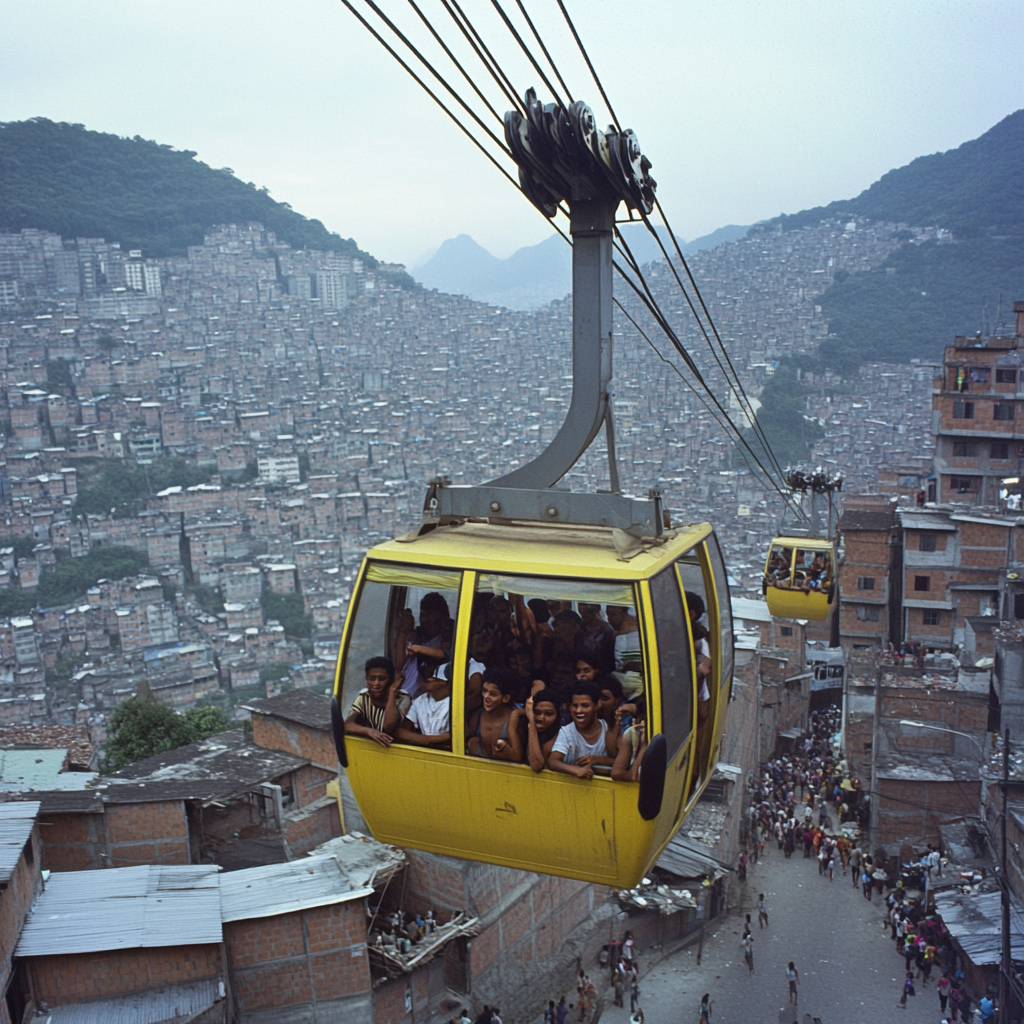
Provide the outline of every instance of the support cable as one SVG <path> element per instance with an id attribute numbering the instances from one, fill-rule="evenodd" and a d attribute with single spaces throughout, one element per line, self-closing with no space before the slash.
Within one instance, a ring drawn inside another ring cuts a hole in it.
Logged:
<path id="1" fill-rule="evenodd" d="M 529 61 L 548 89 L 557 104 L 564 109 L 569 105 L 563 102 L 557 90 L 552 84 L 522 37 L 511 21 L 498 0 L 491 0 L 492 5 L 499 15 Z"/>
<path id="2" fill-rule="evenodd" d="M 523 0 L 516 0 L 517 5 L 526 21 L 533 35 L 537 41 L 548 63 L 566 94 L 569 101 L 573 103 L 573 98 L 572 94 L 550 54 L 541 36 L 535 26 L 527 10 Z"/>
<path id="3" fill-rule="evenodd" d="M 740 406 L 756 436 L 764 448 L 766 456 L 780 477 L 784 477 L 784 471 L 768 442 L 758 422 L 752 406 L 741 384 L 737 373 L 723 345 L 694 279 L 687 269 L 690 281 L 722 352 L 732 373 L 732 380 L 707 330 L 687 289 L 684 285 L 663 242 L 646 214 L 641 213 L 644 223 L 657 243 L 691 311 L 700 331 L 728 386 L 740 401 Z M 666 221 L 666 227 L 682 260 L 681 250 L 670 227 Z"/>
<path id="4" fill-rule="evenodd" d="M 557 0 L 558 5 L 582 55 L 587 65 L 593 79 L 603 99 L 617 130 L 621 133 L 622 129 L 614 110 L 580 37 L 565 6 L 564 0 Z"/>

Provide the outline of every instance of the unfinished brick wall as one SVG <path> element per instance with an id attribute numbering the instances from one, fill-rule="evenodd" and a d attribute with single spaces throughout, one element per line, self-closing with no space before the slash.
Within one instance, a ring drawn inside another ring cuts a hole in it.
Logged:
<path id="1" fill-rule="evenodd" d="M 223 977 L 223 967 L 218 944 L 104 951 L 100 952 L 27 958 L 27 962 L 35 997 L 52 1005 L 109 997 L 156 988 L 160 986 Z"/>
<path id="2" fill-rule="evenodd" d="M 100 869 L 109 866 L 106 859 L 106 843 L 102 814 L 54 814 L 40 817 L 39 821 L 46 834 L 43 867 L 50 870 L 66 871 Z"/>
<path id="3" fill-rule="evenodd" d="M 412 851 L 408 851 L 405 910 L 435 910 L 443 922 L 456 910 L 465 910 L 481 919 L 482 931 L 468 943 L 473 1001 L 515 1007 L 520 1014 L 540 1009 L 543 994 L 568 983 L 581 963 L 588 962 L 606 939 L 608 907 L 603 886 Z"/>
<path id="4" fill-rule="evenodd" d="M 336 798 L 324 797 L 319 802 L 287 814 L 283 822 L 284 836 L 293 855 L 300 856 L 312 851 L 318 845 L 342 834 L 341 822 Z"/>
<path id="5" fill-rule="evenodd" d="M 224 932 L 234 997 L 241 1023 L 280 1019 L 284 1013 L 296 1013 L 303 1009 L 317 1013 L 315 1008 L 330 1004 L 345 1009 L 345 1020 L 371 1022 L 370 977 L 366 945 L 366 901 L 357 900 L 271 917 L 225 923 Z"/>
<path id="6" fill-rule="evenodd" d="M 337 767 L 337 756 L 330 733 L 325 730 L 319 730 L 274 716 L 254 712 L 252 716 L 253 738 L 256 745 L 268 749 L 289 752 L 308 759 L 316 765 L 336 773 Z"/>
<path id="7" fill-rule="evenodd" d="M 939 842 L 939 824 L 943 821 L 977 814 L 980 804 L 980 781 L 922 781 L 879 777 L 877 782 L 878 803 L 873 813 L 872 828 L 873 842 L 886 844 Z"/>
<path id="8" fill-rule="evenodd" d="M 326 795 L 326 787 L 329 782 L 337 778 L 337 772 L 323 769 L 314 765 L 307 765 L 291 773 L 293 788 L 297 807 L 302 808 L 320 799 Z"/>
<path id="9" fill-rule="evenodd" d="M 186 865 L 190 863 L 188 831 L 184 802 L 180 800 L 140 803 L 106 804 L 105 812 L 111 856 L 110 867 L 123 867 L 144 864 L 177 864 Z"/>

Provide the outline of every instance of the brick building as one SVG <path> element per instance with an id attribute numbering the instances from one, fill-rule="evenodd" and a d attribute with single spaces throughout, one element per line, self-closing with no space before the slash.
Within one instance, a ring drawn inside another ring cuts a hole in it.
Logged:
<path id="1" fill-rule="evenodd" d="M 36 821 L 39 802 L 0 803 L 0 828 L 3 834 L 3 842 L 0 846 L 0 969 L 0 992 L 4 997 L 0 1002 L 0 1023 L 5 1024 L 20 1024 L 27 1004 L 23 994 L 23 980 L 14 963 L 13 957 L 18 938 L 34 900 L 42 888 L 41 870 L 42 866 L 41 847 Z"/>
<path id="2" fill-rule="evenodd" d="M 45 1004 L 56 1024 L 78 1008 L 93 1020 L 187 1020 L 193 1024 L 269 1024 L 284 1021 L 339 1021 L 372 1024 L 374 1017 L 366 939 L 367 901 L 377 872 L 359 862 L 347 865 L 331 854 L 222 874 L 213 866 L 162 867 L 152 866 L 51 875 L 22 929 L 16 950 L 16 990 L 21 1006 Z"/>
<path id="3" fill-rule="evenodd" d="M 971 338 L 958 337 L 945 351 L 941 377 L 935 380 L 933 392 L 933 417 L 937 423 L 933 481 L 929 481 L 928 500 L 937 502 L 956 501 L 993 506 L 999 503 L 1004 478 L 1019 476 L 1024 460 L 1024 358 L 1021 351 L 1024 332 L 1024 302 L 1015 302 L 1016 328 L 1015 337 Z"/>
<path id="4" fill-rule="evenodd" d="M 46 866 L 59 871 L 144 864 L 188 865 L 215 863 L 230 869 L 288 860 L 304 853 L 341 832 L 337 800 L 327 794 L 327 786 L 337 772 L 312 764 L 309 758 L 258 746 L 240 732 L 233 731 L 140 761 L 104 778 L 104 786 L 80 793 L 44 793 L 41 819 L 47 823 Z"/>
<path id="5" fill-rule="evenodd" d="M 898 569 L 900 560 L 899 534 L 896 530 L 895 511 L 887 500 L 874 508 L 845 507 L 839 521 L 844 556 L 839 569 L 839 629 L 841 646 L 855 648 L 884 648 L 892 638 L 899 636 L 900 577 Z"/>
<path id="6" fill-rule="evenodd" d="M 985 749 L 989 719 L 989 670 L 956 669 L 954 662 L 944 674 L 931 665 L 927 671 L 913 667 L 898 668 L 876 657 L 848 664 L 843 736 L 844 752 L 852 777 L 860 779 L 864 790 L 871 793 L 871 842 L 884 844 L 939 842 L 939 825 L 948 820 L 977 816 L 981 805 L 980 751 Z M 906 722 L 922 722 L 927 728 L 913 727 Z"/>

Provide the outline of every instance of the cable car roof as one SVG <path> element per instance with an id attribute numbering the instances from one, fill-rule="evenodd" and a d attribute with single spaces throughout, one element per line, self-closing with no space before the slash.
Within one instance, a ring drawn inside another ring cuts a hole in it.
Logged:
<path id="1" fill-rule="evenodd" d="M 818 549 L 825 550 L 833 547 L 833 542 L 830 538 L 814 537 L 809 537 L 779 536 L 772 539 L 772 546 L 798 547 L 804 549 Z"/>
<path id="2" fill-rule="evenodd" d="M 439 527 L 421 536 L 412 535 L 377 545 L 368 554 L 368 558 L 435 566 L 516 574 L 641 580 L 655 575 L 659 570 L 712 533 L 710 523 L 683 525 L 664 535 L 662 543 L 658 543 L 626 560 L 619 557 L 609 529 L 530 524 L 518 525 L 501 525 L 482 522 L 468 522 L 458 526 Z"/>

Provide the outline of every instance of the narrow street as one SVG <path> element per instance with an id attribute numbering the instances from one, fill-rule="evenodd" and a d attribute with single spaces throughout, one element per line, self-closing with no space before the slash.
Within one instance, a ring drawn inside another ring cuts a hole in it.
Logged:
<path id="1" fill-rule="evenodd" d="M 849 873 L 830 882 L 818 874 L 816 861 L 804 859 L 799 851 L 788 861 L 773 843 L 766 844 L 764 860 L 749 870 L 742 906 L 708 924 L 700 967 L 697 963 L 697 943 L 675 953 L 640 977 L 641 998 L 646 1024 L 698 1024 L 700 996 L 709 991 L 714 1002 L 712 1024 L 774 1024 L 795 1019 L 779 1013 L 787 1010 L 788 990 L 785 972 L 788 961 L 794 960 L 800 976 L 797 1022 L 807 1013 L 827 1024 L 873 1024 L 884 1021 L 936 1024 L 943 1019 L 935 986 L 939 974 L 934 971 L 927 987 L 915 980 L 917 995 L 909 999 L 906 1011 L 896 1006 L 905 974 L 903 958 L 897 956 L 888 928 L 881 932 L 882 904 L 877 895 L 868 904 L 859 887 L 853 889 Z M 741 941 L 745 913 L 752 914 L 755 972 L 751 977 L 744 962 Z M 613 1007 L 610 994 L 600 1024 L 628 1024 L 629 1009 Z M 765 892 L 770 927 L 758 930 L 756 905 L 759 892 Z M 640 951 L 641 973 L 660 953 Z"/>

